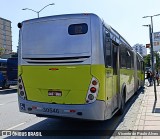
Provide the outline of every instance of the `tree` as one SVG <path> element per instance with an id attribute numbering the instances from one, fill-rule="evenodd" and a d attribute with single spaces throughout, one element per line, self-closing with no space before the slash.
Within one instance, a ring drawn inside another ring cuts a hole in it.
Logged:
<path id="1" fill-rule="evenodd" d="M 152 65 L 150 63 L 151 59 L 151 55 L 149 54 L 145 56 L 144 57 L 144 63 L 145 67 L 150 67 Z"/>
<path id="2" fill-rule="evenodd" d="M 154 52 L 154 57 L 156 57 L 155 70 L 156 70 L 160 69 L 160 54 L 156 52 Z M 151 59 L 151 55 L 149 54 L 145 56 L 144 55 L 144 59 L 145 67 L 151 67 L 151 61 L 150 63 Z"/>
<path id="3" fill-rule="evenodd" d="M 159 53 L 155 53 L 156 60 L 155 69 L 156 70 L 160 69 L 160 54 Z"/>

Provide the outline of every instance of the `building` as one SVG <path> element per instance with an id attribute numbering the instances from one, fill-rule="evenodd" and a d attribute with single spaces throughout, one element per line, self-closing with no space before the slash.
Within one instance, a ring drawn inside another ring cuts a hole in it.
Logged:
<path id="1" fill-rule="evenodd" d="M 134 50 L 139 53 L 143 56 L 146 56 L 147 54 L 147 49 L 144 45 L 140 44 L 135 44 L 133 47 Z"/>
<path id="2" fill-rule="evenodd" d="M 12 51 L 12 38 L 11 25 L 11 21 L 1 18 L 0 19 L 0 56 L 4 55 L 5 54 L 10 54 Z"/>

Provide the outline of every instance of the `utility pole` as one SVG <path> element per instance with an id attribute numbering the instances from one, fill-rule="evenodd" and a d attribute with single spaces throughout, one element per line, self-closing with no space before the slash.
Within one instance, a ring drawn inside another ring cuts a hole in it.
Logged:
<path id="1" fill-rule="evenodd" d="M 149 26 L 149 32 L 150 40 L 151 50 L 150 48 L 151 52 L 151 56 L 152 70 L 152 74 L 156 75 L 155 74 L 154 59 L 153 44 L 153 17 L 158 16 L 160 16 L 160 14 L 156 14 L 156 15 L 149 16 L 145 16 L 141 18 L 151 18 L 151 25 L 143 25 L 145 26 Z M 155 100 L 156 102 L 157 100 L 157 94 L 156 87 L 155 78 L 153 78 L 154 86 Z"/>
<path id="2" fill-rule="evenodd" d="M 155 77 L 155 71 L 154 62 L 154 58 L 153 45 L 153 40 L 152 36 L 153 34 L 152 29 L 150 24 L 149 27 L 149 31 L 150 37 L 151 51 L 151 57 L 152 69 L 152 73 Z M 157 97 L 156 84 L 154 76 L 153 78 L 154 86 L 155 100 L 156 101 L 157 101 Z"/>
<path id="3" fill-rule="evenodd" d="M 154 61 L 154 57 L 153 46 L 153 41 L 152 34 L 153 34 L 152 30 L 151 25 L 142 25 L 145 26 L 149 27 L 149 34 L 151 49 L 150 47 L 151 58 L 151 62 L 152 74 L 155 75 Z M 156 84 L 155 79 L 153 76 L 154 89 L 155 97 L 155 101 L 157 101 L 157 97 Z"/>

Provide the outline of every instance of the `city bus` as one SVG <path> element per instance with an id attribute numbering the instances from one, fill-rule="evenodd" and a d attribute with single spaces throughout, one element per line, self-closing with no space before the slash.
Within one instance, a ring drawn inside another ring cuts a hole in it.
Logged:
<path id="1" fill-rule="evenodd" d="M 18 70 L 18 57 L 10 57 L 12 58 L 8 58 L 7 61 L 7 83 L 9 86 L 12 85 L 17 85 L 18 76 L 17 78 Z"/>
<path id="2" fill-rule="evenodd" d="M 125 107 L 125 103 L 132 97 L 142 84 L 139 84 L 137 69 L 137 63 L 138 61 L 137 54 L 128 43 L 117 31 L 107 24 L 98 16 L 95 14 L 89 13 L 87 14 L 72 14 L 58 15 L 39 18 L 27 20 L 20 23 L 18 23 L 19 31 L 18 63 L 18 99 L 20 112 L 35 114 L 36 116 L 43 117 L 74 118 L 88 120 L 95 120 L 102 121 L 111 118 L 115 113 L 123 114 Z"/>
<path id="3" fill-rule="evenodd" d="M 6 89 L 10 87 L 7 85 L 7 59 L 1 59 L 0 57 L 0 87 L 2 87 L 2 89 Z"/>

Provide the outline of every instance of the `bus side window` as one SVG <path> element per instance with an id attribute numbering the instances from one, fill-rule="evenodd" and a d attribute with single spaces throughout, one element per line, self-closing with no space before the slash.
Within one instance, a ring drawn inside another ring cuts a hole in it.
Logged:
<path id="1" fill-rule="evenodd" d="M 111 67 L 111 44 L 110 33 L 106 32 L 105 33 L 105 45 L 104 43 L 105 51 L 105 67 Z"/>
<path id="2" fill-rule="evenodd" d="M 141 61 L 141 72 L 143 75 L 144 71 L 144 63 L 145 62 Z"/>
<path id="3" fill-rule="evenodd" d="M 140 70 L 140 62 L 138 58 L 138 55 L 137 57 L 137 70 Z"/>
<path id="4" fill-rule="evenodd" d="M 129 70 L 131 67 L 131 63 L 132 65 L 131 58 L 131 54 L 132 52 L 128 49 L 126 47 L 126 66 Z"/>
<path id="5" fill-rule="evenodd" d="M 131 56 L 131 69 L 134 69 L 134 56 L 132 51 Z"/>
<path id="6" fill-rule="evenodd" d="M 113 55 L 112 53 L 113 59 L 112 57 L 113 60 L 113 64 L 112 62 L 113 66 L 113 74 L 116 75 L 117 75 L 117 47 L 113 42 L 112 45 L 113 51 L 112 49 Z"/>
<path id="7" fill-rule="evenodd" d="M 126 49 L 123 43 L 122 45 L 121 43 L 120 48 L 120 67 L 122 68 L 126 68 Z"/>

